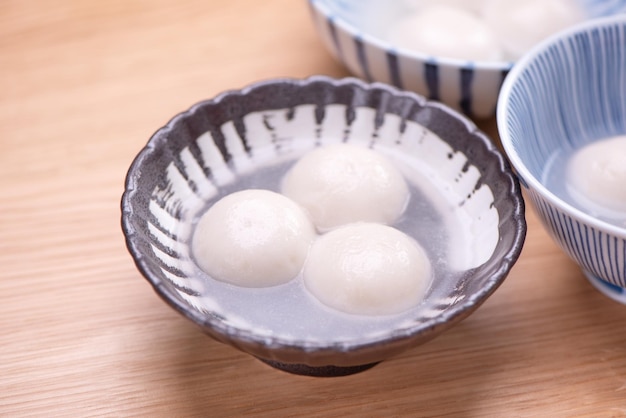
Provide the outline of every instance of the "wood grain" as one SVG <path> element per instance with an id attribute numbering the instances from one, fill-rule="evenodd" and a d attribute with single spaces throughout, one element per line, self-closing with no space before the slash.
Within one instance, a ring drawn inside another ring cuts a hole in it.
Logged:
<path id="1" fill-rule="evenodd" d="M 476 313 L 442 336 L 358 375 L 333 379 L 306 378 L 277 371 L 248 356 L 208 338 L 159 300 L 134 267 L 121 234 L 119 204 L 127 167 L 151 134 L 171 117 L 198 101 L 258 80 L 281 76 L 302 77 L 313 74 L 348 75 L 322 47 L 309 20 L 307 2 L 290 0 L 182 0 L 116 0 L 102 1 L 52 0 L 3 0 L 0 4 L 0 382 L 0 416 L 117 416 L 411 416 L 516 417 L 626 416 L 626 308 L 597 293 L 543 231 L 532 210 L 527 211 L 529 230 L 523 254 L 504 284 Z M 479 124 L 497 140 L 494 120 Z"/>

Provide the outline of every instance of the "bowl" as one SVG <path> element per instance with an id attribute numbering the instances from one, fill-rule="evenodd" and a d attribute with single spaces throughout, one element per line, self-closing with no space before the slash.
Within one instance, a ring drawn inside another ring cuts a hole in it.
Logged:
<path id="1" fill-rule="evenodd" d="M 626 134 L 626 16 L 615 16 L 590 21 L 554 36 L 539 45 L 519 61 L 506 79 L 500 94 L 497 121 L 503 147 L 517 173 L 543 225 L 555 241 L 582 269 L 585 275 L 597 289 L 614 299 L 626 304 L 626 223 L 620 224 L 575 196 L 583 191 L 568 169 L 574 155 L 582 148 L 603 139 Z M 582 159 L 583 164 L 590 167 L 594 158 Z M 622 211 L 622 222 L 626 221 L 626 217 Z"/>
<path id="2" fill-rule="evenodd" d="M 440 101 L 474 119 L 490 118 L 494 116 L 499 90 L 506 75 L 514 64 L 514 60 L 490 61 L 457 59 L 406 49 L 393 44 L 388 40 L 387 31 L 396 24 L 398 18 L 409 13 L 406 6 L 409 1 L 354 0 L 308 0 L 314 25 L 324 45 L 351 73 L 368 81 L 376 81 L 388 83 L 400 88 L 413 91 L 430 99 Z M 598 0 L 572 0 L 579 4 L 584 18 L 594 18 L 626 11 L 626 1 Z"/>
<path id="3" fill-rule="evenodd" d="M 465 117 L 439 103 L 426 101 L 423 97 L 379 83 L 370 84 L 351 78 L 336 80 L 321 75 L 302 80 L 288 79 L 268 80 L 200 102 L 175 117 L 153 135 L 129 168 L 122 200 L 122 225 L 128 249 L 138 267 L 160 298 L 215 339 L 256 357 L 281 370 L 310 376 L 336 376 L 358 372 L 440 334 L 473 312 L 496 290 L 518 258 L 525 236 L 524 206 L 518 183 L 502 153 Z M 421 240 L 433 238 L 432 245 L 423 245 L 433 261 L 434 280 L 421 304 L 397 315 L 369 316 L 342 314 L 318 304 L 306 291 L 299 277 L 284 285 L 265 288 L 244 288 L 217 281 L 199 269 L 189 245 L 198 217 L 218 199 L 233 192 L 251 188 L 277 190 L 283 172 L 304 154 L 320 146 L 344 142 L 368 147 L 392 160 L 407 179 L 412 195 L 404 215 L 393 226 Z"/>

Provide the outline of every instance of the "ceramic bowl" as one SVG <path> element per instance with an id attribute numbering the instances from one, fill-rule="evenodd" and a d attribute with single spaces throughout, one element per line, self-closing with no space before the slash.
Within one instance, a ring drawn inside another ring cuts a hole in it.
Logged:
<path id="1" fill-rule="evenodd" d="M 308 0 L 314 25 L 326 48 L 355 75 L 369 81 L 385 82 L 404 89 L 413 91 L 430 99 L 440 101 L 474 119 L 494 117 L 499 90 L 504 79 L 514 62 L 505 60 L 497 61 L 462 60 L 428 54 L 398 47 L 387 40 L 387 32 L 398 18 L 409 13 L 406 6 L 409 1 L 358 0 Z M 572 0 L 580 4 L 584 17 L 593 18 L 626 11 L 626 0 Z"/>
<path id="2" fill-rule="evenodd" d="M 599 140 L 626 133 L 626 16 L 617 16 L 592 21 L 550 38 L 520 60 L 505 81 L 500 97 L 497 118 L 502 144 L 545 228 L 565 252 L 581 266 L 587 278 L 601 291 L 616 300 L 626 304 L 626 216 L 622 213 L 621 225 L 575 199 L 567 173 L 567 165 L 572 153 L 584 146 Z"/>
<path id="3" fill-rule="evenodd" d="M 295 373 L 319 376 L 343 375 L 360 371 L 438 335 L 477 309 L 500 285 L 519 256 L 525 236 L 524 206 L 518 183 L 504 157 L 469 120 L 445 106 L 382 84 L 368 84 L 356 79 L 336 80 L 320 76 L 302 80 L 281 79 L 262 82 L 197 104 L 172 119 L 152 137 L 130 167 L 122 200 L 122 223 L 127 245 L 136 265 L 163 300 L 218 341 L 229 344 L 276 367 Z M 339 142 L 359 143 L 391 158 L 407 178 L 412 194 L 407 211 L 394 226 L 421 241 L 433 260 L 434 280 L 422 304 L 399 315 L 367 316 L 340 314 L 317 303 L 297 277 L 287 284 L 268 288 L 245 288 L 218 282 L 200 270 L 189 246 L 197 218 L 221 196 L 246 188 L 278 189 L 282 174 L 298 158 L 316 147 Z"/>

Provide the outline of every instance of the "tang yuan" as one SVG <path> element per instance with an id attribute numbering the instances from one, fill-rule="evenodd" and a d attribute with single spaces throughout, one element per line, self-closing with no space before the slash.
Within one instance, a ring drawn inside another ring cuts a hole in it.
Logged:
<path id="1" fill-rule="evenodd" d="M 406 208 L 410 192 L 403 175 L 382 155 L 371 149 L 352 144 L 342 143 L 318 148 L 305 155 L 287 172 L 282 183 L 282 193 L 297 202 L 309 212 L 315 226 L 322 231 L 328 230 L 347 223 L 362 221 L 390 224 L 397 220 Z"/>
<path id="2" fill-rule="evenodd" d="M 388 34 L 388 39 L 393 45 L 431 55 L 458 59 L 471 60 L 497 61 L 503 58 L 501 47 L 492 29 L 474 14 L 461 8 L 451 6 L 444 4 L 433 4 L 425 7 L 400 19 L 393 24 Z"/>
<path id="3" fill-rule="evenodd" d="M 533 46 L 551 34 L 582 21 L 585 17 L 583 10 L 576 0 L 405 0 L 406 12 L 391 24 L 386 39 L 395 46 L 434 56 L 476 61 L 497 61 L 518 59 Z"/>
<path id="4" fill-rule="evenodd" d="M 415 306 L 423 299 L 431 281 L 431 264 L 421 246 L 412 238 L 395 228 L 375 223 L 354 223 L 333 230 L 319 237 L 313 244 L 303 270 L 304 286 L 320 301 L 330 307 L 346 313 L 364 315 L 380 315 L 397 314 Z"/>
<path id="5" fill-rule="evenodd" d="M 484 3 L 488 0 L 404 0 L 405 7 L 411 10 L 417 10 L 434 4 L 451 6 L 457 8 L 465 10 L 470 12 L 477 13 L 481 11 L 484 6 Z"/>
<path id="6" fill-rule="evenodd" d="M 505 52 L 510 59 L 518 59 L 533 46 L 550 35 L 577 23 L 583 20 L 584 15 L 576 1 L 568 0 L 488 0 L 484 8 L 484 20 L 494 31 L 502 43 Z"/>
<path id="7" fill-rule="evenodd" d="M 272 191 L 251 189 L 230 194 L 217 201 L 199 220 L 192 241 L 193 254 L 199 267 L 215 279 L 244 287 L 265 287 L 283 284 L 293 279 L 300 273 L 311 243 L 315 236 L 315 229 L 305 211 L 290 199 Z"/>
<path id="8" fill-rule="evenodd" d="M 567 168 L 567 180 L 569 192 L 582 208 L 593 214 L 626 222 L 626 136 L 618 136 L 588 144 L 575 152 L 570 159 Z"/>

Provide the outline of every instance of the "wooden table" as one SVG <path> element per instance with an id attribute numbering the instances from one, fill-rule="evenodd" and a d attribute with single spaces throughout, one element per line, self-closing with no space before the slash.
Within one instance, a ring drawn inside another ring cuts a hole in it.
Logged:
<path id="1" fill-rule="evenodd" d="M 97 1 L 59 0 L 2 0 L 0 10 L 0 417 L 164 416 L 460 416 L 464 417 L 559 416 L 626 416 L 626 309 L 593 290 L 576 266 L 553 244 L 529 208 L 527 215 L 529 228 L 524 251 L 504 284 L 477 312 L 442 336 L 360 374 L 339 378 L 311 378 L 282 373 L 232 348 L 213 341 L 163 303 L 139 274 L 126 250 L 120 226 L 119 204 L 127 167 L 151 134 L 177 112 L 227 89 L 238 88 L 258 80 L 282 76 L 302 77 L 314 74 L 349 75 L 323 48 L 311 24 L 305 0 L 184 0 L 119 0 Z M 497 140 L 494 120 L 479 124 Z"/>

